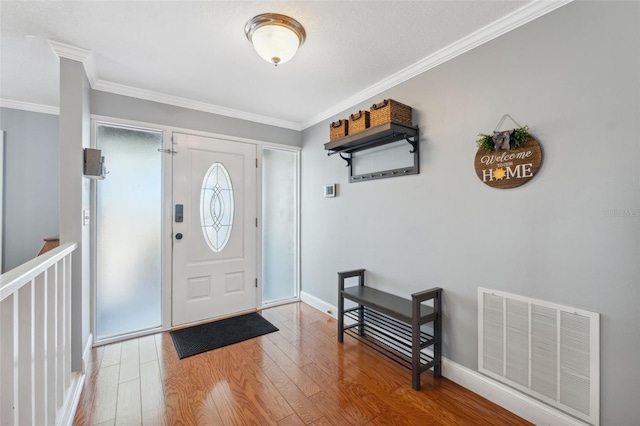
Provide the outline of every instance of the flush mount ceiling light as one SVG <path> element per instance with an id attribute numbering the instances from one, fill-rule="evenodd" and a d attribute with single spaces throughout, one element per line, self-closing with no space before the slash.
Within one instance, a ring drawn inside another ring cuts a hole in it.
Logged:
<path id="1" fill-rule="evenodd" d="M 267 61 L 272 63 L 276 66 L 290 60 L 295 54 L 297 50 L 304 42 L 306 38 L 306 33 L 302 25 L 294 19 L 285 15 L 271 13 L 267 13 L 256 16 L 248 21 L 245 26 L 245 33 L 247 38 L 253 45 L 258 54 Z"/>

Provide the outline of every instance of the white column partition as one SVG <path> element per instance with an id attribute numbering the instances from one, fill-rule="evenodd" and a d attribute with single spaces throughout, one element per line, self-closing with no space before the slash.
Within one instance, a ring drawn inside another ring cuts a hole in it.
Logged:
<path id="1" fill-rule="evenodd" d="M 67 243 L 0 276 L 0 425 L 57 424 L 68 424 L 75 409 L 74 394 L 78 393 L 82 383 L 71 370 L 71 255 L 77 248 L 77 243 Z"/>

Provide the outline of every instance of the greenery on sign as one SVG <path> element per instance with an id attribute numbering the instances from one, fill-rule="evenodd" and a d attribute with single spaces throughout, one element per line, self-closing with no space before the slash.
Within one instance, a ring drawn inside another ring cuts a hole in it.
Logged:
<path id="1" fill-rule="evenodd" d="M 477 136 L 481 137 L 477 140 L 477 144 L 479 148 L 483 148 L 485 151 L 489 152 L 493 151 L 494 147 L 494 144 L 490 135 L 484 134 L 480 134 Z"/>
<path id="2" fill-rule="evenodd" d="M 529 129 L 527 125 L 523 127 L 517 128 L 509 131 L 499 132 L 494 131 L 493 135 L 479 134 L 479 138 L 476 142 L 478 147 L 483 149 L 488 152 L 500 149 L 505 149 L 514 150 L 522 147 L 531 137 L 528 131 Z"/>
<path id="3" fill-rule="evenodd" d="M 531 137 L 528 131 L 528 125 L 520 128 L 516 128 L 511 136 L 511 145 L 512 149 L 517 149 L 523 146 Z"/>

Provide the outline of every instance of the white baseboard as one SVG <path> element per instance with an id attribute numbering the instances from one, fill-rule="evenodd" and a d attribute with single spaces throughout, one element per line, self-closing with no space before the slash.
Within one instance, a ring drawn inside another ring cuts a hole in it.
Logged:
<path id="1" fill-rule="evenodd" d="M 78 372 L 71 373 L 70 385 L 66 392 L 64 403 L 58 412 L 59 415 L 56 422 L 57 425 L 71 426 L 73 422 L 82 391 L 85 379 L 85 374 Z"/>
<path id="2" fill-rule="evenodd" d="M 300 300 L 305 303 L 330 316 L 337 319 L 337 307 L 327 303 L 322 300 L 303 291 L 300 291 Z"/>
<path id="3" fill-rule="evenodd" d="M 90 352 L 93 346 L 93 335 L 91 332 L 88 337 L 87 342 L 83 351 L 82 358 L 83 362 L 82 371 L 84 373 L 86 373 L 89 360 Z"/>
<path id="4" fill-rule="evenodd" d="M 442 375 L 448 379 L 466 388 L 491 401 L 511 412 L 537 425 L 570 426 L 583 426 L 587 424 L 573 417 L 494 380 L 443 357 L 442 362 Z M 337 318 L 337 307 L 329 304 L 320 299 L 302 291 L 300 295 L 302 301 L 322 312 Z"/>
<path id="5" fill-rule="evenodd" d="M 82 356 L 82 371 L 71 373 L 70 385 L 66 392 L 64 403 L 58 413 L 58 418 L 56 424 L 70 426 L 72 425 L 83 388 L 89 360 L 90 352 L 93 346 L 93 336 L 90 332 Z"/>
<path id="6" fill-rule="evenodd" d="M 537 425 L 572 426 L 583 426 L 588 424 L 573 417 L 492 379 L 443 357 L 442 362 L 442 375 L 452 381 L 474 392 L 525 419 Z"/>

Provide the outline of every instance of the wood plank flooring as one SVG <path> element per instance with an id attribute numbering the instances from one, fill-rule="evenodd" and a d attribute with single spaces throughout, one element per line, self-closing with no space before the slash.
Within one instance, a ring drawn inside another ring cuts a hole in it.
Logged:
<path id="1" fill-rule="evenodd" d="M 73 425 L 394 425 L 526 425 L 530 423 L 444 378 L 434 379 L 430 372 L 422 374 L 422 391 L 414 391 L 411 387 L 411 375 L 409 371 L 350 338 L 346 337 L 343 344 L 336 342 L 337 325 L 335 320 L 303 303 L 293 303 L 260 311 L 262 315 L 278 327 L 280 331 L 202 354 L 179 360 L 168 332 L 99 347 L 93 349 L 84 387 Z"/>

